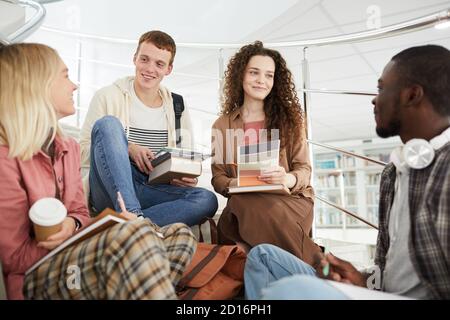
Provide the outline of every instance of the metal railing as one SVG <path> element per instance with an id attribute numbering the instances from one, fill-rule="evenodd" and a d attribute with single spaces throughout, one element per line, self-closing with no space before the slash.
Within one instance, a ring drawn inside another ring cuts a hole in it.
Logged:
<path id="1" fill-rule="evenodd" d="M 350 95 L 369 96 L 374 96 L 378 95 L 375 93 L 360 91 L 350 91 L 338 90 L 318 89 L 300 89 L 299 91 L 307 93 L 311 93 L 328 94 L 341 94 Z"/>
<path id="2" fill-rule="evenodd" d="M 36 11 L 34 15 L 22 26 L 11 34 L 0 37 L 0 42 L 4 44 L 19 42 L 23 40 L 33 33 L 37 29 L 41 26 L 45 17 L 46 13 L 45 8 L 41 4 L 34 1 L 28 0 L 19 0 L 18 4 L 23 6 L 32 8 Z"/>
<path id="3" fill-rule="evenodd" d="M 312 141 L 308 139 L 307 138 L 307 142 L 311 144 L 332 150 L 358 158 L 371 162 L 375 164 L 384 166 L 388 164 L 387 163 L 382 161 L 377 160 L 361 155 L 339 148 L 335 147 L 325 144 Z"/>
<path id="4" fill-rule="evenodd" d="M 373 93 L 357 91 L 345 91 L 321 89 L 312 89 L 309 85 L 310 80 L 309 69 L 309 64 L 307 58 L 307 51 L 308 47 L 338 44 L 348 44 L 385 38 L 417 31 L 445 22 L 450 20 L 450 8 L 436 13 L 379 29 L 339 36 L 305 41 L 296 41 L 288 43 L 284 43 L 284 46 L 303 46 L 303 58 L 302 62 L 303 80 L 302 90 L 303 94 L 303 103 L 307 128 L 307 137 L 308 143 L 318 145 L 324 148 L 336 151 L 381 165 L 387 165 L 384 162 L 372 159 L 331 146 L 312 141 L 311 122 L 311 117 L 309 112 L 310 102 L 310 93 L 327 94 L 340 94 L 370 96 L 377 96 Z M 354 213 L 320 196 L 316 195 L 317 199 L 366 224 L 378 230 L 378 228 L 373 224 Z M 312 175 L 314 175 L 314 169 L 313 152 L 310 153 L 311 161 Z M 343 224 L 345 229 L 345 218 Z M 280 44 L 271 44 L 276 46 Z M 315 224 L 312 229 L 315 230 Z"/>
<path id="5" fill-rule="evenodd" d="M 378 227 L 361 217 L 355 213 L 344 208 L 318 195 L 315 195 L 315 199 L 316 198 L 325 203 L 339 210 L 356 219 L 372 227 L 373 228 L 378 230 Z"/>
<path id="6" fill-rule="evenodd" d="M 300 47 L 306 47 L 321 46 L 337 44 L 346 44 L 366 41 L 380 39 L 413 32 L 433 26 L 438 23 L 444 22 L 450 20 L 450 8 L 442 11 L 414 19 L 373 30 L 330 37 L 306 40 L 283 42 L 266 42 L 265 46 L 273 48 Z M 48 27 L 42 27 L 43 30 L 79 38 L 98 40 L 112 43 L 133 44 L 137 44 L 137 40 L 125 39 L 70 32 Z M 247 43 L 209 43 L 177 42 L 177 47 L 182 48 L 217 49 L 236 49 L 241 47 Z"/>
<path id="7" fill-rule="evenodd" d="M 327 149 L 331 150 L 357 158 L 379 165 L 384 166 L 388 163 L 378 160 L 374 159 L 355 153 L 339 148 L 325 144 L 312 141 L 308 139 L 307 140 L 308 143 L 314 145 Z M 363 218 L 356 213 L 349 210 L 316 194 L 315 197 L 316 198 L 324 203 L 333 207 L 360 221 L 373 228 L 378 230 L 377 226 Z"/>
<path id="8" fill-rule="evenodd" d="M 308 143 L 339 152 L 355 157 L 369 161 L 378 165 L 386 165 L 385 162 L 379 161 L 338 148 L 321 143 L 312 141 L 312 131 L 311 120 L 309 112 L 310 104 L 310 94 L 337 94 L 371 96 L 376 96 L 376 94 L 371 92 L 318 89 L 314 89 L 310 88 L 309 81 L 310 77 L 309 70 L 309 65 L 307 57 L 307 51 L 309 47 L 322 46 L 340 44 L 348 44 L 386 38 L 405 34 L 418 31 L 446 21 L 450 21 L 450 9 L 446 9 L 435 13 L 414 19 L 373 30 L 366 31 L 331 37 L 297 41 L 265 43 L 266 47 L 276 48 L 297 47 L 303 47 L 302 73 L 303 77 L 302 89 L 298 90 L 303 93 L 303 105 L 305 114 L 307 130 L 307 139 Z M 245 43 L 186 43 L 178 42 L 176 47 L 185 48 L 214 49 L 219 49 L 218 59 L 219 67 L 219 91 L 222 86 L 223 80 L 223 58 L 222 53 L 223 49 L 234 49 L 242 47 Z M 137 40 L 124 39 L 70 32 L 47 27 L 43 27 L 40 29 L 50 32 L 82 39 L 87 39 L 112 43 L 135 45 L 137 44 Z M 352 212 L 320 196 L 315 197 L 323 202 L 368 225 L 373 228 L 378 229 L 375 225 Z M 313 152 L 310 153 L 312 170 L 314 175 Z M 107 64 L 110 62 L 100 62 L 93 60 L 89 60 L 89 62 Z M 83 59 L 79 54 L 77 59 L 80 63 Z M 80 64 L 76 67 L 79 71 Z"/>

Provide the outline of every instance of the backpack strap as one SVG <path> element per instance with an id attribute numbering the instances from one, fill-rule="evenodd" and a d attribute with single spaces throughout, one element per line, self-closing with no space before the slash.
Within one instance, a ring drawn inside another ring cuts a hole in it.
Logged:
<path id="1" fill-rule="evenodd" d="M 183 97 L 180 95 L 172 92 L 171 94 L 173 99 L 173 106 L 175 115 L 175 119 L 176 139 L 176 147 L 180 148 L 181 146 L 181 133 L 180 135 L 181 127 L 181 117 L 184 110 L 184 104 Z"/>
<path id="2" fill-rule="evenodd" d="M 218 244 L 218 233 L 217 226 L 213 218 L 207 217 L 206 217 L 198 224 L 199 232 L 199 242 L 204 242 L 204 240 L 203 233 L 201 228 L 204 223 L 209 222 L 210 230 L 210 236 L 211 244 Z"/>
<path id="3" fill-rule="evenodd" d="M 220 245 L 214 245 L 212 249 L 205 258 L 204 258 L 187 274 L 179 281 L 177 286 L 176 287 L 177 291 L 180 291 L 184 289 L 189 281 L 191 281 L 199 272 L 203 270 L 208 263 L 217 256 L 221 247 Z"/>

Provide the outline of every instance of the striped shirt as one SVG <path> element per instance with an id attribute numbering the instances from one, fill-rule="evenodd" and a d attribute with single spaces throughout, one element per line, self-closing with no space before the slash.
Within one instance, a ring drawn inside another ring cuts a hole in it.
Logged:
<path id="1" fill-rule="evenodd" d="M 154 107 L 152 106 L 146 106 L 137 96 L 134 89 L 133 82 L 131 82 L 131 105 L 128 141 L 148 148 L 155 153 L 160 149 L 168 146 L 168 129 L 166 116 L 163 105 Z M 125 131 L 128 134 L 126 127 Z"/>
<path id="2" fill-rule="evenodd" d="M 159 150 L 168 146 L 168 130 L 148 130 L 139 128 L 131 127 L 130 125 L 129 132 L 128 141 L 148 148 L 154 153 L 155 153 Z M 127 132 L 127 129 L 124 130 Z"/>

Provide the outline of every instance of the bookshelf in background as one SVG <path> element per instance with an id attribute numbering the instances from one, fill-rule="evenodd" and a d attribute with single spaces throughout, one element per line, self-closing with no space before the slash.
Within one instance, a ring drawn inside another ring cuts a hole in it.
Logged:
<path id="1" fill-rule="evenodd" d="M 318 147 L 314 147 L 314 187 L 317 194 L 355 213 L 376 225 L 378 224 L 378 208 L 380 176 L 384 167 L 368 161 Z M 315 220 L 317 228 L 371 228 L 363 223 L 316 199 L 315 204 Z M 393 148 L 399 145 L 399 142 L 385 144 L 359 143 L 352 145 L 347 144 L 342 147 L 335 143 L 331 145 L 368 157 L 385 162 L 389 162 L 389 156 Z"/>

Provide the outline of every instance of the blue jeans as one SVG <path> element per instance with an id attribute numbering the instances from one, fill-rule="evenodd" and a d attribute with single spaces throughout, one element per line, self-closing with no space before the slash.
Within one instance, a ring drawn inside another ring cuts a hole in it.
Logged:
<path id="1" fill-rule="evenodd" d="M 182 222 L 190 226 L 198 224 L 204 217 L 213 217 L 218 207 L 217 197 L 212 192 L 202 188 L 180 187 L 167 184 L 153 185 L 147 185 L 148 176 L 137 169 L 130 161 L 128 154 L 128 142 L 122 125 L 118 119 L 112 116 L 105 116 L 95 122 L 91 135 L 90 170 L 89 180 L 90 186 L 90 203 L 98 213 L 108 207 L 121 211 L 117 199 L 117 192 L 120 191 L 128 211 L 133 213 L 142 214 L 160 226 L 178 222 Z"/>
<path id="2" fill-rule="evenodd" d="M 312 267 L 288 252 L 278 247 L 268 244 L 263 244 L 253 247 L 247 257 L 244 274 L 245 288 L 246 299 L 294 300 L 301 299 L 307 300 L 316 299 L 336 299 L 334 300 L 348 299 L 344 294 L 316 276 L 316 272 Z"/>

